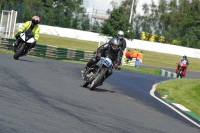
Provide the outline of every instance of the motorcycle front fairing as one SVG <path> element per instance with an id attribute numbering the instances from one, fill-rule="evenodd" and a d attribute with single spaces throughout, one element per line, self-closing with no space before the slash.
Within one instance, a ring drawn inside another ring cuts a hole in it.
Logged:
<path id="1" fill-rule="evenodd" d="M 34 41 L 34 36 L 31 34 L 27 32 L 23 32 L 25 33 L 20 33 L 20 37 L 22 42 L 24 42 L 28 44 L 32 44 Z"/>

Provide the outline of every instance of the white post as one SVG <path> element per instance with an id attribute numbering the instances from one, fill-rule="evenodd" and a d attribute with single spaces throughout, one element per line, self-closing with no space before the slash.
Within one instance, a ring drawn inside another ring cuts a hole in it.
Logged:
<path id="1" fill-rule="evenodd" d="M 8 12 L 7 22 L 6 31 L 6 36 L 8 39 L 8 32 L 9 28 L 10 16 L 10 12 Z"/>
<path id="2" fill-rule="evenodd" d="M 13 14 L 13 10 L 11 10 L 10 15 L 9 28 L 8 38 L 12 38 L 10 36 L 11 31 L 11 27 Z"/>
<path id="3" fill-rule="evenodd" d="M 16 23 L 17 15 L 17 11 L 15 11 L 14 26 L 13 27 L 12 36 L 10 37 L 14 38 L 15 27 Z"/>
<path id="4" fill-rule="evenodd" d="M 2 33 L 1 29 L 2 31 L 2 27 L 3 15 L 3 10 L 2 12 L 1 19 L 0 28 L 1 28 L 0 30 Z M 2 34 L 4 34 L 3 32 Z"/>
<path id="5" fill-rule="evenodd" d="M 131 12 L 130 13 L 129 23 L 131 24 L 131 22 L 133 11 L 133 1 L 135 0 L 132 0 Z"/>

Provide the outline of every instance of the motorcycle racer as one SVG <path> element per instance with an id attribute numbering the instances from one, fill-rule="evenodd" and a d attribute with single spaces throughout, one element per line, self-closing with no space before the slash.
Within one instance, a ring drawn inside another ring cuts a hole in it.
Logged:
<path id="1" fill-rule="evenodd" d="M 32 21 L 28 21 L 23 24 L 18 30 L 17 34 L 15 36 L 16 40 L 13 44 L 13 45 L 15 48 L 18 47 L 20 39 L 19 41 L 19 37 L 20 33 L 28 31 L 28 32 L 33 34 L 34 36 L 35 41 L 33 42 L 29 48 L 29 50 L 32 48 L 34 48 L 36 44 L 36 40 L 37 42 L 39 38 L 40 27 L 38 25 L 40 21 L 40 17 L 36 16 L 33 16 L 31 20 Z M 23 54 L 25 54 L 29 51 L 27 51 Z"/>
<path id="2" fill-rule="evenodd" d="M 182 76 L 185 76 L 186 74 L 187 67 L 189 64 L 189 62 L 186 55 L 184 55 L 182 59 L 179 61 L 176 69 L 176 73 L 178 73 L 179 69 L 179 68 L 181 65 L 182 64 L 183 69 Z"/>
<path id="3" fill-rule="evenodd" d="M 89 68 L 93 65 L 98 62 L 101 57 L 109 57 L 112 61 L 114 65 L 114 67 L 116 70 L 121 63 L 121 59 L 122 57 L 120 44 L 119 39 L 114 37 L 115 38 L 112 38 L 110 42 L 103 45 L 98 48 L 95 56 L 90 59 L 86 66 L 81 72 L 83 75 L 86 72 L 88 68 Z M 112 68 L 109 68 L 108 72 L 106 73 L 106 77 L 110 76 L 112 73 Z"/>

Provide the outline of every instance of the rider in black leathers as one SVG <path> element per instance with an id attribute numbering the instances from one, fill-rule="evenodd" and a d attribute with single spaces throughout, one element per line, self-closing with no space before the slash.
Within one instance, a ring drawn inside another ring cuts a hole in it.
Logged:
<path id="1" fill-rule="evenodd" d="M 122 53 L 121 53 L 122 51 L 120 45 L 119 39 L 117 38 L 112 38 L 110 42 L 103 45 L 98 48 L 95 56 L 90 59 L 86 66 L 84 70 L 81 71 L 82 74 L 84 74 L 87 69 L 98 62 L 101 57 L 108 57 L 112 60 L 114 68 L 117 69 L 118 67 L 121 63 Z M 106 78 L 112 74 L 112 68 L 109 68 L 108 72 L 106 74 Z"/>

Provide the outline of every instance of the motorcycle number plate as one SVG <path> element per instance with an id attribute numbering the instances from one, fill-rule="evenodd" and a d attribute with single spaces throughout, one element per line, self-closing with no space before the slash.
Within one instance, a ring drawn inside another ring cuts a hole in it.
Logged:
<path id="1" fill-rule="evenodd" d="M 106 66 L 111 66 L 111 61 L 107 59 L 105 59 L 104 62 Z"/>

